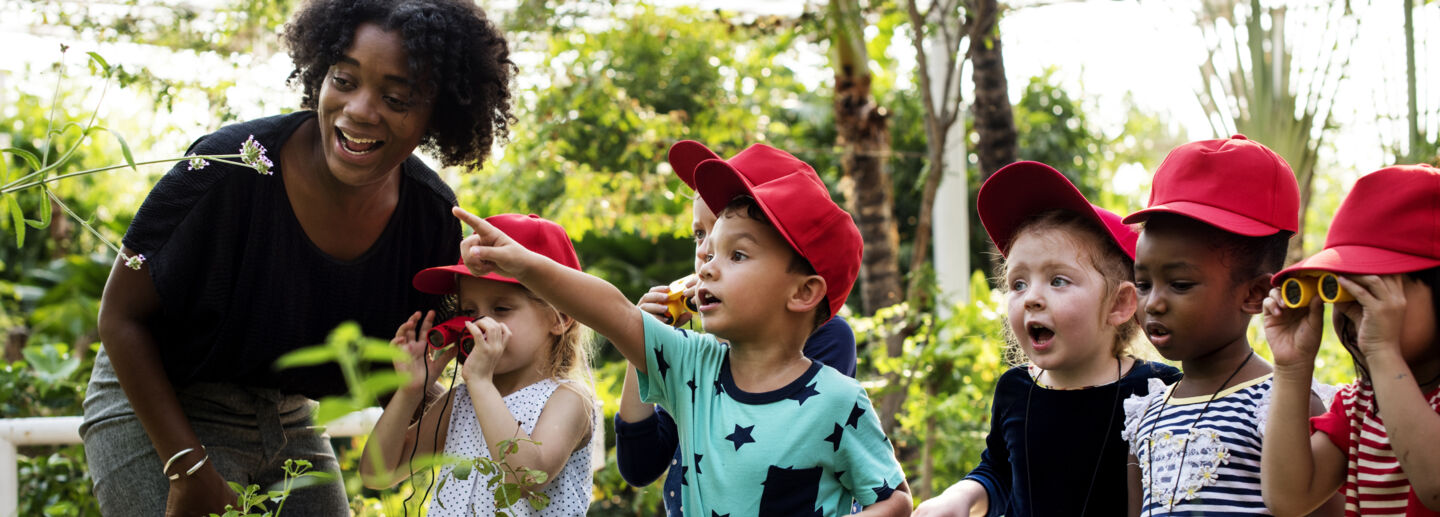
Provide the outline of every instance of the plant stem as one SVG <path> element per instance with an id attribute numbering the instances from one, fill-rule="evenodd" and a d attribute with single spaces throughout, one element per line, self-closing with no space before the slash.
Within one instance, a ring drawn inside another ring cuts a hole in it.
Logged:
<path id="1" fill-rule="evenodd" d="M 81 175 L 92 174 L 120 168 L 129 168 L 130 164 L 119 164 L 111 166 L 84 170 L 61 175 L 34 182 L 16 185 L 16 184 L 29 179 L 42 172 L 51 168 L 43 169 L 19 178 L 0 189 L 0 194 L 6 194 L 30 188 L 62 179 Z M 135 166 L 169 162 L 180 162 L 195 158 L 199 158 L 234 165 L 250 167 L 243 163 L 226 160 L 225 158 L 240 158 L 239 154 L 232 155 L 220 155 L 192 156 L 136 162 Z"/>

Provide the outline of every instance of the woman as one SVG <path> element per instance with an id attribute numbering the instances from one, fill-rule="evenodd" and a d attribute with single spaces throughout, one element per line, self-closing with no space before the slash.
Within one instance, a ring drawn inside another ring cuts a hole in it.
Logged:
<path id="1" fill-rule="evenodd" d="M 302 87 L 304 111 L 228 126 L 191 144 L 194 154 L 234 153 L 251 138 L 269 153 L 271 174 L 217 163 L 195 171 L 181 163 L 158 182 L 137 213 L 124 239 L 125 256 L 144 256 L 143 265 L 117 258 L 100 303 L 99 328 L 104 347 L 95 362 L 81 431 L 104 515 L 188 515 L 219 513 L 236 499 L 226 481 L 265 486 L 282 479 L 285 459 L 306 459 L 318 470 L 339 473 L 328 439 L 312 430 L 313 399 L 344 392 L 345 384 L 335 365 L 275 371 L 274 360 L 290 350 L 323 342 L 334 326 L 356 320 L 367 335 L 386 337 L 413 311 L 435 307 L 439 300 L 410 289 L 409 273 L 437 263 L 456 263 L 460 228 L 448 209 L 456 203 L 453 191 L 411 153 L 420 145 L 437 153 L 444 164 L 478 167 L 511 124 L 509 82 L 515 70 L 502 35 L 469 0 L 322 0 L 303 5 L 283 34 L 296 67 L 290 79 Z M 297 491 L 284 509 L 298 515 L 350 515 L 342 484 L 331 483 Z"/>

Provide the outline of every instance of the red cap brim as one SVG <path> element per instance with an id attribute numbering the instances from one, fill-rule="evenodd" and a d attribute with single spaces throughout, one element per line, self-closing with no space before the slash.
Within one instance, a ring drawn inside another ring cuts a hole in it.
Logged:
<path id="1" fill-rule="evenodd" d="M 477 277 L 472 276 L 468 268 L 462 264 L 428 268 L 417 273 L 412 280 L 412 285 L 419 291 L 431 294 L 444 295 L 456 293 L 457 276 L 488 279 L 507 283 L 520 284 L 517 280 L 494 273 L 490 273 Z"/>
<path id="2" fill-rule="evenodd" d="M 1143 209 L 1129 215 L 1122 220 L 1129 225 L 1143 222 L 1156 213 L 1170 213 L 1194 219 L 1228 232 L 1251 237 L 1257 237 L 1273 235 L 1283 230 L 1282 229 L 1227 210 L 1199 203 L 1187 201 L 1175 201 Z"/>
<path id="3" fill-rule="evenodd" d="M 669 150 L 667 160 L 678 177 L 694 191 L 696 185 L 695 180 L 697 166 L 703 161 L 722 158 L 700 142 L 689 140 L 682 140 L 672 145 Z"/>
<path id="4" fill-rule="evenodd" d="M 1090 219 L 1110 234 L 1112 241 L 1133 260 L 1138 233 L 1121 221 L 1119 216 L 1092 204 L 1084 196 L 1061 172 L 1041 162 L 1023 161 L 1003 166 L 982 185 L 977 194 L 977 211 L 989 237 L 1004 256 L 1020 225 L 1035 214 L 1054 209 L 1068 210 Z"/>
<path id="5" fill-rule="evenodd" d="M 1272 285 L 1279 286 L 1285 278 L 1301 271 L 1324 271 L 1342 274 L 1388 275 L 1414 272 L 1440 266 L 1440 259 L 1417 256 L 1374 247 L 1354 245 L 1341 245 L 1325 249 L 1277 273 L 1272 279 Z"/>

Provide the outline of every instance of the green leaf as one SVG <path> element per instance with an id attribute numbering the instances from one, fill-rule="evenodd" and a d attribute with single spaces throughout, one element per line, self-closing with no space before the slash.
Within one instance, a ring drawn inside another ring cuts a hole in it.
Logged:
<path id="1" fill-rule="evenodd" d="M 94 126 L 88 131 L 104 131 L 114 137 L 118 143 L 121 149 L 122 155 L 125 161 L 134 171 L 138 173 L 138 168 L 136 165 L 132 152 L 125 139 L 118 133 L 112 131 L 102 126 Z M 95 54 L 92 52 L 92 56 Z"/>
<path id="2" fill-rule="evenodd" d="M 451 472 L 453 477 L 460 480 L 467 480 L 473 471 L 472 466 L 467 464 L 456 465 Z"/>
<path id="3" fill-rule="evenodd" d="M 362 408 L 349 399 L 341 397 L 327 397 L 321 401 L 320 406 L 315 415 L 315 421 L 320 424 L 327 424 L 343 416 Z"/>
<path id="4" fill-rule="evenodd" d="M 41 185 L 42 195 L 42 206 L 40 212 L 40 221 L 31 224 L 32 227 L 39 228 L 45 228 L 49 226 L 51 222 L 52 210 L 52 204 L 51 193 L 48 187 L 43 184 Z M 27 220 L 27 223 L 31 222 Z"/>
<path id="5" fill-rule="evenodd" d="M 38 170 L 42 168 L 42 165 L 38 157 L 37 157 L 32 153 L 23 149 L 15 148 L 10 148 L 0 149 L 0 152 L 7 152 L 19 156 L 27 162 L 33 170 Z"/>
<path id="6" fill-rule="evenodd" d="M 363 392 L 371 394 L 380 394 L 393 392 L 406 380 L 400 373 L 391 371 L 373 373 L 360 384 Z"/>
<path id="7" fill-rule="evenodd" d="M 409 358 L 406 353 L 387 342 L 365 343 L 361 350 L 361 358 L 366 361 L 388 364 L 397 361 L 405 361 Z"/>
<path id="8" fill-rule="evenodd" d="M 101 55 L 96 52 L 91 51 L 86 54 L 93 60 L 108 74 L 111 69 L 107 62 Z"/>
<path id="9" fill-rule="evenodd" d="M 18 202 L 13 195 L 7 195 L 5 199 L 11 213 L 17 244 L 17 248 L 23 248 L 26 230 L 25 217 Z"/>
<path id="10" fill-rule="evenodd" d="M 276 368 L 281 369 L 299 367 L 312 366 L 330 362 L 336 359 L 335 350 L 325 345 L 318 345 L 299 349 L 287 353 L 276 360 Z"/>

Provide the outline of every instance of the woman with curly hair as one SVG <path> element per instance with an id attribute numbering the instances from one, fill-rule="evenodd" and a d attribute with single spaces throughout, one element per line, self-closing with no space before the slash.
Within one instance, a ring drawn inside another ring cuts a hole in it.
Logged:
<path id="1" fill-rule="evenodd" d="M 192 154 L 227 154 L 245 146 L 269 173 L 222 163 L 180 163 L 156 184 L 134 217 L 104 291 L 98 319 L 102 343 L 87 394 L 82 433 L 100 507 L 105 516 L 219 514 L 237 498 L 226 481 L 267 486 L 283 479 L 286 459 L 308 460 L 316 470 L 340 474 L 329 440 L 313 428 L 314 399 L 345 392 L 343 374 L 333 365 L 276 370 L 274 361 L 286 352 L 325 341 L 329 332 L 342 322 L 355 320 L 366 335 L 388 338 L 410 313 L 438 306 L 439 298 L 410 289 L 408 274 L 434 264 L 457 262 L 461 229 L 450 213 L 455 194 L 413 154 L 418 146 L 435 153 L 443 164 L 478 168 L 512 123 L 509 84 L 515 72 L 504 37 L 470 0 L 316 0 L 303 5 L 283 34 L 295 64 L 290 80 L 302 87 L 302 111 L 230 125 L 194 141 Z M 350 515 L 343 485 L 337 482 L 297 490 L 284 504 L 287 515 Z"/>

